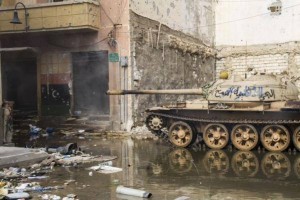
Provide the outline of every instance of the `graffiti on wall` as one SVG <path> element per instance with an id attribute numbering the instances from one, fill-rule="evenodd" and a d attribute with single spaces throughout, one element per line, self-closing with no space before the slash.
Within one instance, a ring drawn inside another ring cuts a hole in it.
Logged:
<path id="1" fill-rule="evenodd" d="M 231 99 L 236 100 L 240 100 L 244 97 L 256 97 L 261 100 L 267 100 L 274 99 L 276 98 L 274 89 L 267 89 L 261 86 L 247 86 L 243 87 L 239 86 L 233 86 L 223 90 L 216 90 L 214 96 L 218 98 L 221 98 L 228 97 Z"/>

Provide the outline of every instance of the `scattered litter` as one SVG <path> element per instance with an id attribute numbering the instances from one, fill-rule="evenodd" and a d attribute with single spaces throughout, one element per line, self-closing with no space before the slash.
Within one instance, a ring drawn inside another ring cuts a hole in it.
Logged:
<path id="1" fill-rule="evenodd" d="M 22 199 L 26 199 L 30 198 L 30 195 L 28 193 L 24 192 L 19 192 L 21 193 L 12 193 L 8 194 L 4 197 L 6 197 L 6 199 L 13 200 Z"/>
<path id="2" fill-rule="evenodd" d="M 112 166 L 112 161 L 108 161 L 106 162 L 100 163 L 99 165 L 93 166 L 87 169 L 91 170 L 95 170 L 94 171 L 100 170 L 101 166 Z"/>
<path id="3" fill-rule="evenodd" d="M 45 179 L 50 177 L 48 176 L 31 176 L 27 178 L 30 180 L 37 179 Z"/>
<path id="4" fill-rule="evenodd" d="M 78 149 L 77 143 L 70 143 L 65 146 L 56 148 L 46 148 L 45 151 L 49 153 L 55 153 L 57 152 L 62 154 L 65 155 L 75 154 Z"/>
<path id="5" fill-rule="evenodd" d="M 71 183 L 75 182 L 75 180 L 68 180 L 63 184 L 65 185 L 69 185 Z"/>
<path id="6" fill-rule="evenodd" d="M 91 170 L 97 171 L 101 173 L 107 174 L 114 173 L 122 171 L 122 168 L 114 167 L 112 167 L 112 161 L 109 161 L 101 163 L 99 165 L 93 166 L 86 169 Z"/>
<path id="7" fill-rule="evenodd" d="M 76 198 L 78 196 L 74 194 L 68 194 L 67 197 L 70 198 Z"/>
<path id="8" fill-rule="evenodd" d="M 186 196 L 182 196 L 180 197 L 179 197 L 173 200 L 186 200 L 191 198 Z"/>
<path id="9" fill-rule="evenodd" d="M 79 132 L 77 133 L 84 133 L 86 131 L 82 129 L 77 131 Z"/>
<path id="10" fill-rule="evenodd" d="M 15 188 L 15 189 L 19 190 L 23 190 L 27 188 L 30 184 L 28 183 L 24 183 L 20 185 Z"/>
<path id="11" fill-rule="evenodd" d="M 77 195 L 73 194 L 69 194 L 65 197 L 61 198 L 60 196 L 51 194 L 42 194 L 44 195 L 39 195 L 39 197 L 43 200 L 62 200 L 60 199 L 65 200 L 76 200 Z"/>
<path id="12" fill-rule="evenodd" d="M 99 172 L 105 174 L 115 173 L 123 171 L 122 170 L 122 168 L 113 167 L 109 166 L 101 166 Z"/>
<path id="13" fill-rule="evenodd" d="M 65 156 L 58 153 L 56 153 L 52 155 L 56 156 L 55 157 L 55 163 L 61 165 L 68 166 L 76 164 L 76 165 L 79 164 L 83 163 L 107 161 L 112 160 L 117 158 L 113 156 L 92 156 L 88 154 L 85 154 L 81 153 L 81 155 L 75 155 Z"/>
<path id="14" fill-rule="evenodd" d="M 93 172 L 89 172 L 89 176 L 93 176 Z"/>
<path id="15" fill-rule="evenodd" d="M 56 195 L 44 194 L 45 195 L 41 195 L 40 198 L 43 200 L 61 200 L 61 197 Z"/>
<path id="16" fill-rule="evenodd" d="M 118 186 L 116 190 L 117 193 L 122 194 L 133 196 L 145 198 L 149 198 L 153 195 L 151 193 L 141 190 L 129 188 L 122 186 Z"/>

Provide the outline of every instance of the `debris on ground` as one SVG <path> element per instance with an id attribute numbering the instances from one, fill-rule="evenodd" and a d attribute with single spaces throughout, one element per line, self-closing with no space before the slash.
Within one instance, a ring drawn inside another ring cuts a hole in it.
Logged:
<path id="1" fill-rule="evenodd" d="M 11 193 L 6 195 L 5 198 L 9 200 L 26 199 L 30 198 L 30 195 L 28 193 L 24 192 L 19 192 L 17 193 Z"/>
<path id="2" fill-rule="evenodd" d="M 55 166 L 77 166 L 80 164 L 95 162 L 103 163 L 102 167 L 103 166 L 110 167 L 107 165 L 112 165 L 112 161 L 118 157 L 113 156 L 93 155 L 86 153 L 82 152 L 78 147 L 76 143 L 70 143 L 62 147 L 54 148 L 49 148 L 39 149 L 45 151 L 49 154 L 48 158 L 39 163 L 36 163 L 25 168 L 15 167 L 4 168 L 0 170 L 0 199 L 26 199 L 30 198 L 30 192 L 46 192 L 44 191 L 63 189 L 72 182 L 75 182 L 75 180 L 67 180 L 63 186 L 43 186 L 38 182 L 33 182 L 49 178 L 49 174 Z M 45 194 L 38 196 L 44 200 L 74 200 L 78 198 L 75 194 L 70 194 L 62 198 L 62 197 L 52 194 Z M 111 174 L 118 170 L 123 170 L 119 168 L 114 168 L 112 167 L 103 171 L 110 171 Z M 37 131 L 36 127 L 31 127 Z M 17 182 L 21 182 L 18 185 Z"/>
<path id="3" fill-rule="evenodd" d="M 77 200 L 77 195 L 73 194 L 69 194 L 65 197 L 61 198 L 60 196 L 51 194 L 42 194 L 44 195 L 39 195 L 39 198 L 43 200 Z"/>
<path id="4" fill-rule="evenodd" d="M 157 136 L 153 135 L 146 126 L 147 125 L 142 125 L 144 126 L 137 126 L 132 128 L 131 131 L 132 135 L 131 133 L 131 138 L 133 139 L 142 140 L 153 139 L 157 139 Z"/>
<path id="5" fill-rule="evenodd" d="M 105 162 L 101 163 L 98 165 L 87 168 L 87 170 L 93 170 L 98 172 L 101 173 L 107 174 L 121 172 L 122 170 L 122 168 L 114 167 L 112 165 L 112 161 L 107 161 L 109 162 Z"/>
<path id="6" fill-rule="evenodd" d="M 179 197 L 173 200 L 187 200 L 191 198 L 186 196 L 182 196 L 180 197 Z"/>
<path id="7" fill-rule="evenodd" d="M 80 164 L 94 162 L 103 162 L 113 160 L 117 158 L 118 157 L 112 156 L 103 156 L 101 155 L 97 156 L 93 156 L 89 154 L 86 154 L 82 152 L 77 152 L 77 154 L 73 155 L 61 155 L 60 153 L 56 153 L 52 154 L 54 156 L 56 164 L 62 165 L 65 166 L 70 166 L 76 164 Z"/>
<path id="8" fill-rule="evenodd" d="M 119 194 L 121 194 L 133 196 L 144 198 L 149 198 L 153 195 L 151 193 L 141 190 L 125 187 L 120 185 L 120 186 L 117 187 L 116 192 Z"/>

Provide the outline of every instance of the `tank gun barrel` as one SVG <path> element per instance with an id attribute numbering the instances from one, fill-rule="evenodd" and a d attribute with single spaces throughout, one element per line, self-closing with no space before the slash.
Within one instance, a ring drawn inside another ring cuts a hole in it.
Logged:
<path id="1" fill-rule="evenodd" d="M 165 94 L 182 95 L 203 95 L 203 91 L 200 87 L 199 89 L 179 89 L 161 90 L 111 90 L 107 91 L 107 95 L 123 95 L 138 94 L 142 95 L 149 94 Z"/>

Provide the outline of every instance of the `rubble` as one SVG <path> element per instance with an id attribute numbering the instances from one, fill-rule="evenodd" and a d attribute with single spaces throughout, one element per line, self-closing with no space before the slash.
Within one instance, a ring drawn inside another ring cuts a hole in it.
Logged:
<path id="1" fill-rule="evenodd" d="M 156 140 L 158 137 L 152 134 L 146 126 L 147 125 L 142 125 L 144 126 L 137 126 L 132 128 L 131 133 L 132 133 L 131 136 L 132 139 L 143 140 L 152 139 Z"/>
<path id="2" fill-rule="evenodd" d="M 76 143 L 70 143 L 65 146 L 56 148 L 47 148 L 39 149 L 39 151 L 43 151 L 48 152 L 48 157 L 42 161 L 38 163 L 32 164 L 25 168 L 18 167 L 14 167 L 4 168 L 0 170 L 0 179 L 3 179 L 0 183 L 0 199 L 4 198 L 9 199 L 28 199 L 30 196 L 29 192 L 46 192 L 44 191 L 63 189 L 69 184 L 76 181 L 74 180 L 67 180 L 63 186 L 43 186 L 38 182 L 30 182 L 33 181 L 40 181 L 49 178 L 49 173 L 53 170 L 55 166 L 77 166 L 80 164 L 95 162 L 105 163 L 104 165 L 112 164 L 111 160 L 117 159 L 115 156 L 106 156 L 98 155 L 94 156 L 87 153 L 81 152 Z M 52 194 L 44 194 L 39 196 L 40 199 L 47 200 L 47 199 L 52 200 L 76 200 L 77 196 L 74 194 L 70 194 L 63 198 L 59 196 Z M 16 185 L 16 182 L 20 182 L 20 183 Z M 14 180 L 14 185 L 11 181 Z"/>

